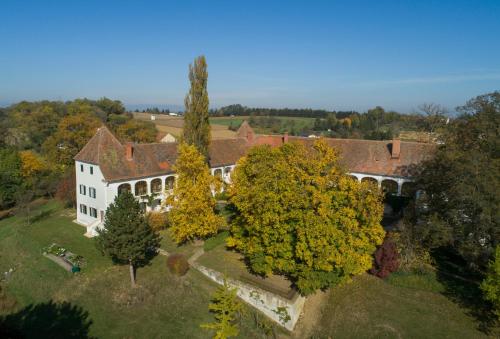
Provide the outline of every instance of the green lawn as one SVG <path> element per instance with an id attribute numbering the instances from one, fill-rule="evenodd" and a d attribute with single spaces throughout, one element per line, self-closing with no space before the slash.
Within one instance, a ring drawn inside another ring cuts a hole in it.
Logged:
<path id="1" fill-rule="evenodd" d="M 56 331 L 62 337 L 70 330 L 101 338 L 205 338 L 210 335 L 198 325 L 213 319 L 207 308 L 211 294 L 217 286 L 193 269 L 185 277 L 177 278 L 167 271 L 165 256 L 157 256 L 150 266 L 137 270 L 138 288 L 130 289 L 128 267 L 115 266 L 97 251 L 93 240 L 83 237 L 85 229 L 73 223 L 74 213 L 51 200 L 34 213 L 44 212 L 48 215 L 29 226 L 18 216 L 0 221 L 0 272 L 16 269 L 11 277 L 1 285 L 18 303 L 17 309 L 12 312 L 14 319 L 22 319 L 28 337 L 43 337 L 44 331 Z M 425 338 L 433 337 L 478 338 L 485 336 L 477 328 L 474 318 L 463 308 L 446 296 L 448 292 L 435 275 L 421 276 L 399 273 L 384 281 L 367 275 L 359 276 L 351 283 L 331 289 L 327 301 L 312 318 L 319 320 L 310 336 L 318 338 L 378 338 L 382 337 Z M 42 248 L 55 242 L 86 258 L 87 264 L 79 275 L 68 273 L 42 255 Z M 246 274 L 243 262 L 239 261 L 236 254 L 225 251 L 221 242 L 217 240 L 215 246 L 200 259 L 201 263 L 235 275 Z M 272 323 L 246 306 L 241 322 L 241 338 L 263 338 L 271 333 Z M 195 249 L 193 245 L 177 246 L 168 239 L 168 231 L 163 231 L 162 247 L 168 251 L 189 254 Z M 276 332 L 282 337 L 287 335 L 274 326 Z M 71 304 L 60 306 L 64 301 Z"/>
<path id="2" fill-rule="evenodd" d="M 481 338 L 487 336 L 477 329 L 478 323 L 463 309 L 443 295 L 444 287 L 431 276 L 417 276 L 413 274 L 397 274 L 393 277 L 385 281 L 370 275 L 366 274 L 355 278 L 352 282 L 331 290 L 328 297 L 327 305 L 323 307 L 318 325 L 312 337 L 324 338 L 328 337 L 337 338 Z"/>
<path id="3" fill-rule="evenodd" d="M 2 284 L 8 294 L 16 298 L 18 303 L 18 311 L 29 305 L 39 305 L 31 313 L 25 329 L 29 335 L 41 336 L 37 318 L 45 319 L 46 323 L 60 324 L 59 335 L 83 325 L 79 322 L 91 321 L 88 335 L 103 338 L 156 338 L 160 337 L 183 338 L 206 338 L 209 333 L 199 327 L 200 323 L 214 320 L 207 308 L 211 294 L 217 286 L 195 270 L 190 270 L 185 277 L 179 278 L 168 272 L 165 256 L 157 256 L 150 266 L 138 270 L 137 275 L 138 288 L 131 290 L 127 266 L 113 266 L 110 261 L 96 250 L 93 239 L 83 237 L 84 228 L 73 223 L 72 211 L 63 209 L 56 202 L 50 202 L 41 208 L 52 213 L 46 218 L 27 226 L 22 218 L 14 217 L 0 221 L 0 273 L 15 267 L 15 271 L 7 282 Z M 73 252 L 84 256 L 88 264 L 80 274 L 72 274 L 65 271 L 53 262 L 42 256 L 42 248 L 55 242 Z M 259 337 L 263 329 L 256 327 L 254 314 L 250 311 L 242 318 L 241 331 L 242 337 Z M 72 316 L 60 314 L 49 301 L 60 303 L 65 301 L 78 308 L 72 311 L 65 310 L 81 320 L 67 321 Z M 171 252 L 176 247 L 173 243 L 163 240 L 165 244 Z M 189 254 L 189 246 L 178 249 L 178 252 Z"/>

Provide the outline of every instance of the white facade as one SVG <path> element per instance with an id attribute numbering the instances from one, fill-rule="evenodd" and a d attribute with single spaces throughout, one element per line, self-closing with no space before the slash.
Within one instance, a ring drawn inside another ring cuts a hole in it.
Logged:
<path id="1" fill-rule="evenodd" d="M 163 137 L 161 138 L 160 142 L 165 143 L 172 143 L 177 141 L 175 137 L 169 133 L 168 133 Z"/>
<path id="2" fill-rule="evenodd" d="M 146 211 L 154 210 L 159 211 L 166 208 L 162 204 L 169 193 L 171 193 L 176 178 L 175 174 L 168 174 L 110 182 L 106 181 L 98 165 L 77 161 L 75 163 L 76 179 L 77 223 L 82 225 L 87 228 L 86 236 L 91 237 L 97 235 L 97 229 L 102 227 L 108 206 L 114 201 L 120 189 L 127 187 L 138 200 Z M 211 175 L 220 175 L 222 179 L 225 183 L 230 183 L 231 173 L 235 165 L 215 167 L 211 169 Z"/>
<path id="3" fill-rule="evenodd" d="M 107 207 L 107 191 L 103 174 L 100 170 L 99 166 L 83 162 L 75 161 L 76 181 L 77 222 L 88 227 L 94 225 L 96 226 L 102 222 L 104 218 L 104 213 Z"/>
<path id="4" fill-rule="evenodd" d="M 156 210 L 157 211 L 168 208 L 162 205 L 168 194 L 172 192 L 173 185 L 175 184 L 175 174 L 169 174 L 111 182 L 106 181 L 98 165 L 77 161 L 75 163 L 76 176 L 77 208 L 77 217 L 76 222 L 87 228 L 86 236 L 91 237 L 97 235 L 97 229 L 103 226 L 106 210 L 116 197 L 120 189 L 126 188 L 132 192 L 137 198 L 146 211 Z M 369 178 L 376 180 L 380 188 L 383 181 L 388 180 L 394 181 L 397 185 L 397 194 L 401 196 L 401 192 L 403 184 L 412 180 L 401 177 L 395 177 L 353 172 L 349 174 L 355 177 L 360 181 Z M 227 184 L 231 184 L 231 174 L 235 167 L 235 164 L 231 165 L 214 167 L 210 169 L 212 175 L 218 176 Z"/>

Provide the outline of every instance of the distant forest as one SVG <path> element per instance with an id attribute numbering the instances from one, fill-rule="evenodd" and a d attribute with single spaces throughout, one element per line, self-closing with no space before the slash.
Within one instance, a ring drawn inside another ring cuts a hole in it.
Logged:
<path id="1" fill-rule="evenodd" d="M 264 129 L 272 133 L 280 133 L 287 132 L 293 135 L 304 135 L 317 134 L 330 137 L 345 138 L 358 138 L 380 140 L 386 140 L 400 135 L 401 131 L 425 132 L 431 134 L 439 127 L 446 123 L 446 111 L 442 106 L 434 104 L 425 104 L 420 107 L 421 113 L 404 114 L 393 111 L 387 111 L 379 106 L 362 113 L 354 111 L 335 111 L 304 109 L 297 109 L 251 108 L 236 104 L 210 111 L 212 116 L 249 116 L 249 122 L 252 127 Z M 283 118 L 283 117 L 300 118 L 310 118 L 311 122 L 298 124 L 296 120 Z"/>

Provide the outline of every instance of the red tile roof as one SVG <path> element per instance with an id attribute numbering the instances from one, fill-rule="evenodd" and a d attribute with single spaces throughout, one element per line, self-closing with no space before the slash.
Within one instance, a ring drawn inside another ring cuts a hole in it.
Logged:
<path id="1" fill-rule="evenodd" d="M 133 144 L 132 159 L 126 160 L 126 146 L 121 144 L 118 140 L 104 125 L 96 133 L 82 150 L 75 156 L 75 160 L 99 165 L 106 181 L 117 181 L 173 173 L 172 168 L 177 158 L 177 143 Z M 392 141 L 382 141 L 326 138 L 327 143 L 340 151 L 342 158 L 341 163 L 351 172 L 405 177 L 411 176 L 417 164 L 431 156 L 436 145 L 423 143 L 407 142 L 400 142 L 399 157 L 392 153 Z M 247 151 L 251 146 L 267 144 L 274 147 L 279 146 L 285 142 L 285 137 L 274 135 L 256 135 L 248 124 L 243 123 L 238 132 L 238 138 L 212 140 L 209 148 L 210 166 L 217 167 L 235 164 Z M 298 142 L 308 145 L 313 143 L 315 139 L 289 136 L 287 142 Z"/>

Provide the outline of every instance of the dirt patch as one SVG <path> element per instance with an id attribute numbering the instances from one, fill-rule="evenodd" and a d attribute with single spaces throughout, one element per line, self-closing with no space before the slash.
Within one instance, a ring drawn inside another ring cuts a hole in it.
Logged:
<path id="1" fill-rule="evenodd" d="M 311 333 L 318 323 L 321 317 L 321 312 L 323 305 L 327 303 L 328 297 L 328 292 L 319 291 L 312 295 L 307 298 L 303 310 L 302 314 L 292 334 L 291 333 L 291 338 L 309 338 Z"/>

